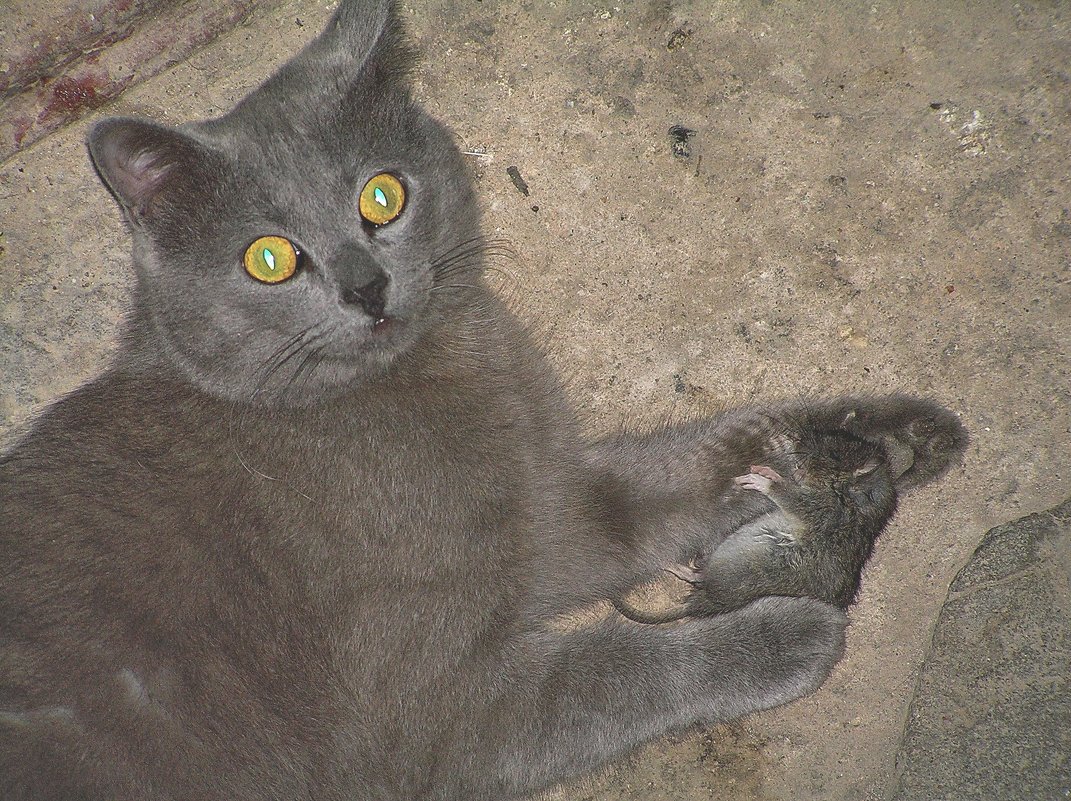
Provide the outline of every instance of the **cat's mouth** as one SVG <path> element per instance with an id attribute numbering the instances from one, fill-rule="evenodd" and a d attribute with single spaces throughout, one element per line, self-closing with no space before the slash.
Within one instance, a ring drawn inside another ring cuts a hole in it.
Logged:
<path id="1" fill-rule="evenodd" d="M 391 357 L 410 346 L 415 332 L 409 318 L 387 313 L 381 313 L 368 319 L 362 326 L 356 342 L 356 352 L 371 357 L 374 353 L 375 358 Z"/>
<path id="2" fill-rule="evenodd" d="M 396 318 L 387 315 L 383 315 L 372 321 L 371 328 L 371 332 L 373 336 L 380 337 L 388 335 L 400 326 L 400 321 Z"/>

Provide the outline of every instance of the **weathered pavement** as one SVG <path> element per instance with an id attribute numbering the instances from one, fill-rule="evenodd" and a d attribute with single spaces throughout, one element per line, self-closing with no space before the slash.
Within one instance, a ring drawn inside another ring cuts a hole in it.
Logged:
<path id="1" fill-rule="evenodd" d="M 777 4 L 758 1 L 643 0 L 633 3 L 508 0 L 410 0 L 402 9 L 425 56 L 415 87 L 423 103 L 454 127 L 472 160 L 488 235 L 509 238 L 520 255 L 493 274 L 502 293 L 541 334 L 593 431 L 680 418 L 755 399 L 846 391 L 906 391 L 928 395 L 959 411 L 973 436 L 965 467 L 908 498 L 878 546 L 852 619 L 847 657 L 815 697 L 729 726 L 653 746 L 607 774 L 561 791 L 561 798 L 785 801 L 990 798 L 994 801 L 1064 798 L 1067 638 L 1066 536 L 1041 532 L 1067 513 L 1027 517 L 1062 503 L 1071 488 L 1071 4 L 1022 2 Z M 224 110 L 322 27 L 328 0 L 286 0 L 257 4 L 245 22 L 246 1 L 16 0 L 0 5 L 0 79 L 28 110 L 0 106 L 0 212 L 0 422 L 8 438 L 41 406 L 96 373 L 107 360 L 130 287 L 129 243 L 113 204 L 93 174 L 82 144 L 87 123 L 105 114 L 135 114 L 175 124 Z M 1017 544 L 1027 556 L 998 569 L 991 556 Z M 67 15 L 73 9 L 95 14 L 86 39 Z M 1010 530 L 975 552 L 990 529 L 1012 519 Z M 20 115 L 33 121 L 17 143 Z"/>

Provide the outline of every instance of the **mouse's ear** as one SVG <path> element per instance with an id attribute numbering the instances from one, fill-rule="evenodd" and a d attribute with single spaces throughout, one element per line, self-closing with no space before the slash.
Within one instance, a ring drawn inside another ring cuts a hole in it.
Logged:
<path id="1" fill-rule="evenodd" d="M 90 156 L 102 181 L 116 198 L 130 222 L 135 226 L 150 221 L 168 208 L 179 205 L 183 197 L 193 192 L 203 191 L 211 175 L 218 175 L 218 158 L 197 141 L 178 131 L 150 122 L 129 118 L 109 118 L 93 126 L 87 140 Z"/>
<path id="2" fill-rule="evenodd" d="M 882 463 L 878 457 L 872 457 L 861 467 L 853 471 L 853 477 L 858 478 L 873 473 Z"/>

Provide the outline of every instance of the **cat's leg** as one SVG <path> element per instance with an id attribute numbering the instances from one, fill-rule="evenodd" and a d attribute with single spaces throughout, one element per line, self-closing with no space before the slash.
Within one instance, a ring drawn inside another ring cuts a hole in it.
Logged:
<path id="1" fill-rule="evenodd" d="M 503 680 L 504 694 L 491 701 L 471 732 L 455 741 L 456 749 L 443 761 L 442 798 L 512 798 L 587 772 L 663 734 L 697 724 L 731 719 L 788 702 L 813 691 L 822 683 L 842 654 L 845 620 L 842 612 L 812 599 L 765 598 L 741 610 L 724 615 L 665 626 L 647 626 L 612 617 L 570 632 L 544 632 L 527 639 L 513 664 L 513 675 Z M 495 778 L 497 786 L 474 788 L 460 783 L 476 774 Z M 481 766 L 479 770 L 456 769 L 459 760 Z"/>

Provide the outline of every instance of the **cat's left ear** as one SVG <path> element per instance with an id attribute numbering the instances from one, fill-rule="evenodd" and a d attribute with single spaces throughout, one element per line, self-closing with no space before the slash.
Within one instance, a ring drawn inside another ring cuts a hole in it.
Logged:
<path id="1" fill-rule="evenodd" d="M 110 118 L 94 125 L 89 134 L 87 142 L 92 161 L 103 182 L 116 198 L 132 224 L 139 225 L 165 214 L 170 209 L 185 209 L 195 204 L 192 196 L 210 185 L 213 174 L 218 178 L 221 165 L 217 156 L 191 137 L 183 133 L 154 123 L 128 118 Z"/>
<path id="2" fill-rule="evenodd" d="M 278 88 L 291 93 L 300 90 L 301 82 L 308 82 L 311 90 L 330 84 L 344 92 L 352 90 L 358 83 L 366 83 L 380 88 L 395 84 L 408 74 L 416 60 L 416 52 L 409 43 L 394 0 L 341 0 L 338 8 L 323 33 L 265 83 L 261 91 L 270 94 Z"/>

